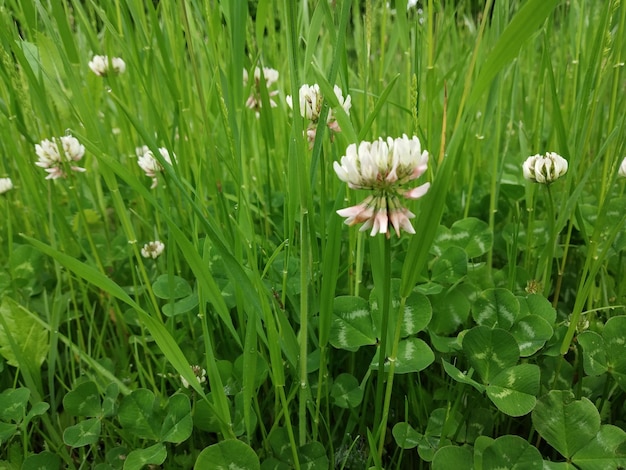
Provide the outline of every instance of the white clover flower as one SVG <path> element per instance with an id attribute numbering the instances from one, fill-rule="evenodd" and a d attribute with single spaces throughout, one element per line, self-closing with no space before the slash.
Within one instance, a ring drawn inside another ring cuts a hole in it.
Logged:
<path id="1" fill-rule="evenodd" d="M 150 258 L 155 259 L 161 255 L 166 247 L 161 241 L 157 240 L 145 244 L 141 250 L 141 255 L 145 258 Z"/>
<path id="2" fill-rule="evenodd" d="M 11 179 L 7 177 L 8 178 L 0 178 L 0 195 L 6 193 L 11 190 L 13 189 L 13 184 Z"/>
<path id="3" fill-rule="evenodd" d="M 165 169 L 154 156 L 152 152 L 146 145 L 136 148 L 136 154 L 138 157 L 138 164 L 148 177 L 152 177 L 153 181 L 151 189 L 155 188 L 158 184 L 157 174 Z M 168 150 L 162 147 L 159 151 L 164 160 L 171 165 L 173 160 L 176 160 L 176 156 L 173 152 L 171 157 Z"/>
<path id="4" fill-rule="evenodd" d="M 385 141 L 381 138 L 373 142 L 362 142 L 358 145 L 350 144 L 340 162 L 334 162 L 334 169 L 338 177 L 353 189 L 365 189 L 374 192 L 359 204 L 337 211 L 340 216 L 345 217 L 347 226 L 362 223 L 361 231 L 371 228 L 371 237 L 381 232 L 389 236 L 388 227 L 390 222 L 398 237 L 401 229 L 411 234 L 416 233 L 409 220 L 416 216 L 401 204 L 400 196 L 409 199 L 418 199 L 428 192 L 430 182 L 406 191 L 400 189 L 402 185 L 423 175 L 427 168 L 429 154 L 426 150 L 422 151 L 419 139 L 415 136 L 410 139 L 404 134 L 401 138 L 389 138 Z"/>
<path id="5" fill-rule="evenodd" d="M 274 83 L 278 81 L 279 77 L 279 72 L 273 68 L 265 67 L 261 68 L 257 66 L 254 70 L 254 79 L 256 84 L 260 84 L 261 80 L 261 73 L 263 73 L 263 77 L 265 81 L 268 88 Z M 246 69 L 244 69 L 244 85 L 248 85 L 248 73 Z"/>
<path id="6" fill-rule="evenodd" d="M 126 65 L 124 61 L 120 58 L 116 57 L 111 58 L 109 63 L 109 57 L 105 55 L 95 55 L 92 59 L 88 64 L 89 68 L 98 76 L 106 76 L 111 68 L 114 72 L 118 74 L 124 73 L 126 69 Z"/>
<path id="7" fill-rule="evenodd" d="M 339 104 L 349 116 L 350 113 L 351 105 L 351 96 L 347 94 L 344 100 L 342 89 L 339 86 L 335 85 L 334 88 L 334 92 L 338 100 Z"/>
<path id="8" fill-rule="evenodd" d="M 79 161 L 84 156 L 85 148 L 77 139 L 72 136 L 63 136 L 59 138 L 61 139 L 62 147 L 68 160 Z"/>
<path id="9" fill-rule="evenodd" d="M 317 127 L 324 99 L 318 84 L 311 85 L 305 84 L 299 88 L 299 95 L 300 113 L 302 117 L 310 121 L 305 132 L 308 140 L 311 145 L 315 139 Z M 339 104 L 348 115 L 350 114 L 351 104 L 351 96 L 347 94 L 344 99 L 343 93 L 340 87 L 335 85 L 333 90 L 337 99 Z M 341 132 L 341 128 L 337 122 L 332 107 L 328 113 L 326 120 L 329 129 L 336 133 Z M 289 107 L 293 109 L 293 98 L 288 94 L 286 101 Z"/>
<path id="10" fill-rule="evenodd" d="M 343 94 L 341 88 L 336 85 L 334 87 L 334 92 L 339 104 L 348 115 L 350 114 L 351 104 L 351 96 L 347 95 L 344 100 Z M 327 121 L 329 128 L 335 132 L 341 132 L 341 128 L 337 122 L 332 109 L 328 113 Z"/>
<path id="11" fill-rule="evenodd" d="M 202 368 L 198 365 L 192 365 L 191 368 L 199 383 L 202 384 L 206 382 L 206 374 L 207 376 L 206 370 Z M 189 388 L 190 385 L 188 381 L 181 375 L 180 377 L 182 385 L 186 388 Z"/>
<path id="12" fill-rule="evenodd" d="M 246 102 L 246 107 L 255 110 L 258 118 L 260 115 L 260 108 L 262 107 L 262 103 L 260 91 L 261 83 L 261 73 L 263 73 L 266 88 L 268 89 L 269 103 L 272 108 L 277 107 L 277 103 L 273 98 L 279 93 L 278 90 L 269 91 L 269 88 L 279 80 L 279 72 L 273 68 L 265 67 L 255 67 L 254 72 L 254 83 L 252 87 L 251 93 Z M 245 68 L 243 71 L 243 80 L 244 86 L 247 86 L 249 78 L 248 72 Z"/>
<path id="13" fill-rule="evenodd" d="M 311 85 L 305 84 L 299 88 L 299 100 L 301 116 L 315 123 L 318 122 L 323 102 L 323 98 L 318 84 Z M 286 101 L 290 108 L 293 108 L 292 96 L 288 95 Z"/>
<path id="14" fill-rule="evenodd" d="M 35 150 L 39 159 L 35 164 L 49 173 L 46 179 L 51 179 L 64 178 L 67 176 L 63 167 L 64 163 L 76 162 L 82 159 L 86 150 L 74 136 L 67 135 L 60 137 L 61 145 L 60 151 L 56 138 L 50 140 L 46 139 L 35 145 Z M 84 168 L 72 165 L 69 168 L 74 171 L 81 172 L 87 171 Z"/>
<path id="15" fill-rule="evenodd" d="M 544 155 L 536 155 L 528 157 L 523 164 L 523 176 L 527 179 L 538 183 L 549 184 L 555 181 L 566 173 L 568 169 L 568 161 L 554 152 L 548 152 Z"/>
<path id="16" fill-rule="evenodd" d="M 618 172 L 619 176 L 626 178 L 626 158 L 624 158 L 621 163 Z"/>

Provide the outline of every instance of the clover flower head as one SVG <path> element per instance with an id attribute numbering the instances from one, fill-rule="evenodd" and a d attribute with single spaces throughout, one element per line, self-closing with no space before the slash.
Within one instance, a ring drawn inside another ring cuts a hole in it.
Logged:
<path id="1" fill-rule="evenodd" d="M 344 100 L 342 89 L 339 86 L 335 85 L 334 88 L 334 92 L 337 98 L 340 105 L 349 116 L 350 112 L 351 106 L 352 105 L 351 100 L 351 96 L 347 94 Z"/>
<path id="2" fill-rule="evenodd" d="M 300 112 L 302 117 L 314 123 L 318 122 L 323 102 L 323 98 L 318 84 L 311 85 L 305 84 L 299 88 L 299 96 Z M 292 96 L 288 95 L 286 101 L 290 108 L 293 108 Z"/>
<path id="3" fill-rule="evenodd" d="M 626 178 L 626 158 L 624 158 L 621 163 L 618 172 L 619 176 Z"/>
<path id="4" fill-rule="evenodd" d="M 35 146 L 35 150 L 39 159 L 35 164 L 49 173 L 46 179 L 52 179 L 65 178 L 67 175 L 63 167 L 65 163 L 78 162 L 84 156 L 85 148 L 76 138 L 70 135 L 66 135 L 59 138 L 61 144 L 60 149 L 57 140 L 54 136 L 51 140 L 45 139 Z M 87 171 L 83 168 L 74 165 L 70 165 L 70 169 L 79 172 Z"/>
<path id="5" fill-rule="evenodd" d="M 7 177 L 5 178 L 0 178 L 0 195 L 6 193 L 12 189 L 13 189 L 13 184 L 11 179 Z"/>
<path id="6" fill-rule="evenodd" d="M 254 70 L 253 75 L 256 85 L 259 85 L 261 81 L 261 73 L 268 88 L 273 84 L 278 81 L 279 77 L 279 72 L 273 68 L 265 67 L 261 67 L 256 66 Z M 247 85 L 249 78 L 248 71 L 244 68 L 243 73 L 244 85 Z"/>
<path id="7" fill-rule="evenodd" d="M 246 102 L 246 107 L 255 111 L 258 118 L 260 115 L 260 109 L 262 106 L 262 102 L 260 90 L 261 84 L 261 75 L 262 73 L 266 88 L 268 89 L 279 80 L 279 72 L 273 68 L 265 67 L 255 67 L 253 74 L 254 79 L 254 83 L 252 87 L 251 93 Z M 272 108 L 277 107 L 277 103 L 273 98 L 279 93 L 278 90 L 268 91 L 270 105 Z M 245 68 L 243 71 L 243 80 L 244 86 L 248 86 L 249 76 L 248 72 Z"/>
<path id="8" fill-rule="evenodd" d="M 347 226 L 362 223 L 361 231 L 372 229 L 370 234 L 384 233 L 389 237 L 388 226 L 392 226 L 399 237 L 401 229 L 411 234 L 416 233 L 409 220 L 416 215 L 402 205 L 400 197 L 408 199 L 418 199 L 428 192 L 431 183 L 426 183 L 409 190 L 403 190 L 402 185 L 423 175 L 427 169 L 429 155 L 426 150 L 422 150 L 420 140 L 415 136 L 410 139 L 405 135 L 397 139 L 389 138 L 385 141 L 381 138 L 373 142 L 362 141 L 359 145 L 350 144 L 340 162 L 334 162 L 334 169 L 338 177 L 352 189 L 364 189 L 373 192 L 366 199 L 357 205 L 337 211 L 338 215 L 345 217 Z"/>
<path id="9" fill-rule="evenodd" d="M 347 94 L 344 99 L 342 89 L 336 85 L 334 87 L 334 92 L 339 104 L 348 115 L 350 114 L 351 104 L 351 96 Z M 334 114 L 332 109 L 328 112 L 327 123 L 330 129 L 334 132 L 341 132 L 341 128 L 337 122 Z"/>
<path id="10" fill-rule="evenodd" d="M 161 241 L 157 240 L 155 241 L 151 241 L 147 243 L 142 247 L 141 251 L 141 255 L 145 258 L 150 258 L 155 259 L 161 255 L 166 247 Z"/>
<path id="11" fill-rule="evenodd" d="M 311 85 L 305 84 L 299 88 L 299 97 L 300 113 L 302 117 L 310 121 L 305 132 L 308 140 L 311 145 L 315 139 L 317 129 L 324 99 L 318 84 Z M 343 93 L 340 87 L 335 85 L 333 90 L 339 104 L 348 115 L 350 114 L 351 104 L 351 95 L 346 95 L 345 99 Z M 330 109 L 326 119 L 326 123 L 331 130 L 336 133 L 341 132 L 341 128 L 337 122 L 333 109 Z M 293 98 L 288 94 L 286 101 L 289 107 L 293 109 Z"/>
<path id="12" fill-rule="evenodd" d="M 567 172 L 568 168 L 568 163 L 566 159 L 554 152 L 548 152 L 544 155 L 539 154 L 528 157 L 522 165 L 524 178 L 538 183 L 549 184 L 557 180 Z"/>
<path id="13" fill-rule="evenodd" d="M 146 146 L 136 147 L 136 154 L 138 158 L 138 164 L 147 176 L 154 179 L 150 189 L 154 189 L 158 184 L 157 175 L 165 169 L 155 157 L 151 150 Z M 168 164 L 172 165 L 172 157 L 176 161 L 176 156 L 173 152 L 171 157 L 167 148 L 160 147 L 159 152 L 162 157 Z"/>
<path id="14" fill-rule="evenodd" d="M 191 368 L 199 383 L 202 384 L 206 382 L 206 374 L 207 376 L 206 370 L 202 368 L 198 365 L 192 365 Z M 189 388 L 190 384 L 182 375 L 180 377 L 182 385 L 186 388 Z"/>
<path id="15" fill-rule="evenodd" d="M 88 65 L 92 72 L 98 76 L 106 76 L 110 70 L 118 74 L 124 73 L 126 69 L 126 65 L 124 61 L 120 58 L 116 57 L 111 58 L 109 64 L 109 57 L 105 55 L 95 55 L 92 59 L 88 64 Z"/>

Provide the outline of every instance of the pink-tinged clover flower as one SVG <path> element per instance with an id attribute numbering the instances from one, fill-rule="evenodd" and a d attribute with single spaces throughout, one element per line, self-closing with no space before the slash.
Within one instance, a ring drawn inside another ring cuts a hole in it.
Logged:
<path id="1" fill-rule="evenodd" d="M 153 181 L 151 187 L 153 190 L 158 184 L 157 175 L 165 169 L 154 156 L 152 152 L 146 145 L 136 148 L 136 154 L 138 158 L 138 164 L 147 176 L 152 178 Z M 159 148 L 159 152 L 164 160 L 171 165 L 172 163 L 172 158 L 176 161 L 176 156 L 173 152 L 171 157 L 167 148 Z"/>
<path id="2" fill-rule="evenodd" d="M 126 65 L 124 61 L 120 58 L 116 57 L 111 58 L 109 63 L 109 57 L 105 55 L 96 55 L 89 61 L 88 65 L 92 72 L 98 76 L 106 76 L 111 69 L 115 73 L 119 74 L 124 73 L 126 69 Z"/>
<path id="3" fill-rule="evenodd" d="M 549 184 L 557 180 L 567 172 L 568 168 L 568 163 L 566 159 L 554 152 L 548 152 L 544 155 L 536 155 L 528 157 L 522 165 L 524 179 L 544 184 Z"/>
<path id="4" fill-rule="evenodd" d="M 315 138 L 324 99 L 318 84 L 311 85 L 305 84 L 299 88 L 299 98 L 300 112 L 301 116 L 309 121 L 306 131 L 307 140 L 312 145 Z M 341 88 L 335 85 L 333 90 L 339 104 L 348 115 L 350 114 L 351 104 L 351 96 L 348 95 L 344 98 Z M 342 132 L 336 118 L 334 112 L 330 109 L 327 116 L 326 123 L 331 130 L 336 133 Z M 286 101 L 289 107 L 293 109 L 293 98 L 288 94 Z"/>
<path id="5" fill-rule="evenodd" d="M 403 190 L 402 186 L 412 180 L 419 178 L 427 169 L 429 153 L 422 149 L 419 139 L 415 136 L 410 139 L 404 134 L 401 138 L 389 138 L 385 141 L 381 138 L 373 142 L 362 141 L 359 145 L 350 144 L 340 162 L 334 162 L 334 169 L 338 177 L 352 189 L 363 189 L 373 192 L 367 198 L 357 205 L 337 211 L 338 215 L 346 218 L 345 223 L 351 225 L 362 223 L 361 231 L 371 229 L 370 235 L 374 236 L 378 233 L 384 233 L 389 238 L 388 228 L 390 224 L 399 237 L 401 229 L 414 235 L 415 231 L 410 221 L 416 215 L 403 205 L 401 197 L 408 199 L 418 199 L 428 192 L 431 183 L 426 183 L 409 190 Z"/>
<path id="6" fill-rule="evenodd" d="M 265 82 L 265 85 L 268 90 L 269 102 L 272 108 L 277 107 L 277 104 L 273 98 L 279 93 L 278 90 L 269 91 L 269 88 L 279 80 L 279 72 L 273 68 L 265 67 L 255 67 L 253 74 L 254 82 L 252 85 L 251 93 L 246 102 L 246 107 L 255 111 L 258 118 L 260 115 L 260 110 L 262 106 L 261 93 L 261 74 Z M 245 68 L 243 71 L 243 80 L 244 86 L 247 86 L 249 81 L 249 76 L 248 72 Z"/>
<path id="7" fill-rule="evenodd" d="M 67 176 L 64 168 L 65 164 L 70 163 L 71 170 L 79 172 L 86 172 L 84 168 L 73 165 L 71 163 L 81 160 L 85 153 L 85 149 L 75 137 L 68 135 L 59 138 L 61 145 L 59 149 L 58 140 L 54 137 L 50 140 L 46 139 L 35 145 L 35 150 L 39 159 L 35 164 L 40 167 L 45 169 L 48 174 L 45 179 L 53 179 L 64 178 Z"/>

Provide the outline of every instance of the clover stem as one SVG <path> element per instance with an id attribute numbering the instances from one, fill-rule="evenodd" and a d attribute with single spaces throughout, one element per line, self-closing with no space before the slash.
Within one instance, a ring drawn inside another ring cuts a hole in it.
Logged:
<path id="1" fill-rule="evenodd" d="M 547 194 L 548 224 L 549 222 L 549 239 L 547 248 L 545 252 L 545 256 L 543 259 L 543 269 L 542 280 L 544 296 L 547 298 L 550 292 L 550 280 L 551 274 L 556 241 L 559 233 L 556 233 L 554 203 L 549 183 L 545 186 Z"/>
<path id="2" fill-rule="evenodd" d="M 378 450 L 379 455 L 382 459 L 383 448 L 385 440 L 387 423 L 393 386 L 396 362 L 397 362 L 398 352 L 404 313 L 404 309 L 406 301 L 406 297 L 402 297 L 400 303 L 396 317 L 396 323 L 394 333 L 394 339 L 392 347 L 392 352 L 389 358 L 389 368 L 382 415 L 380 427 L 379 449 Z"/>
<path id="3" fill-rule="evenodd" d="M 380 333 L 381 334 L 379 348 L 378 375 L 376 394 L 376 401 L 374 421 L 375 431 L 384 437 L 384 432 L 382 427 L 385 423 L 382 417 L 383 411 L 382 407 L 383 403 L 383 397 L 385 370 L 384 369 L 387 349 L 387 333 L 391 303 L 391 252 L 390 239 L 385 236 L 384 243 L 383 266 L 382 289 L 382 317 Z M 378 453 L 382 456 L 382 451 Z"/>

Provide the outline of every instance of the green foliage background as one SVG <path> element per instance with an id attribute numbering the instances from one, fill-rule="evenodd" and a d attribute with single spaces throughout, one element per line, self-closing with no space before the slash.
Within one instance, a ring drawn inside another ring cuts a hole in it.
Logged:
<path id="1" fill-rule="evenodd" d="M 569 0 L 421 1 L 407 9 L 407 2 L 187 0 L 178 2 L 0 0 L 0 177 L 10 177 L 15 188 L 1 195 L 0 256 L 0 461 L 1 468 L 186 468 L 236 464 L 240 468 L 510 468 L 589 469 L 626 467 L 624 305 L 626 300 L 624 182 L 617 175 L 625 150 L 625 102 L 626 8 L 622 1 Z M 430 153 L 427 196 L 409 204 L 417 234 L 388 240 L 343 225 L 335 210 L 360 202 L 366 194 L 346 189 L 332 168 L 352 142 L 415 134 Z M 83 172 L 50 182 L 36 165 L 35 143 L 70 133 L 86 147 Z M 318 83 L 343 132 L 334 134 L 320 125 L 312 147 L 302 133 L 308 123 L 284 101 L 304 84 Z M 555 151 L 569 160 L 568 174 L 548 187 L 524 181 L 520 165 L 529 155 Z M 164 166 L 155 189 L 138 165 L 135 149 L 146 144 Z M 126 72 L 97 77 L 87 64 L 96 53 L 124 59 Z M 281 73 L 277 84 L 243 83 L 243 71 L 266 66 Z M 152 239 L 164 242 L 166 251 L 157 259 L 142 258 L 140 248 Z M 349 115 L 341 110 L 332 91 L 336 83 L 353 101 Z M 244 105 L 251 94 L 261 100 L 258 116 Z M 172 166 L 160 160 L 160 146 L 177 155 Z M 197 380 L 192 365 L 206 370 L 206 381 Z"/>

